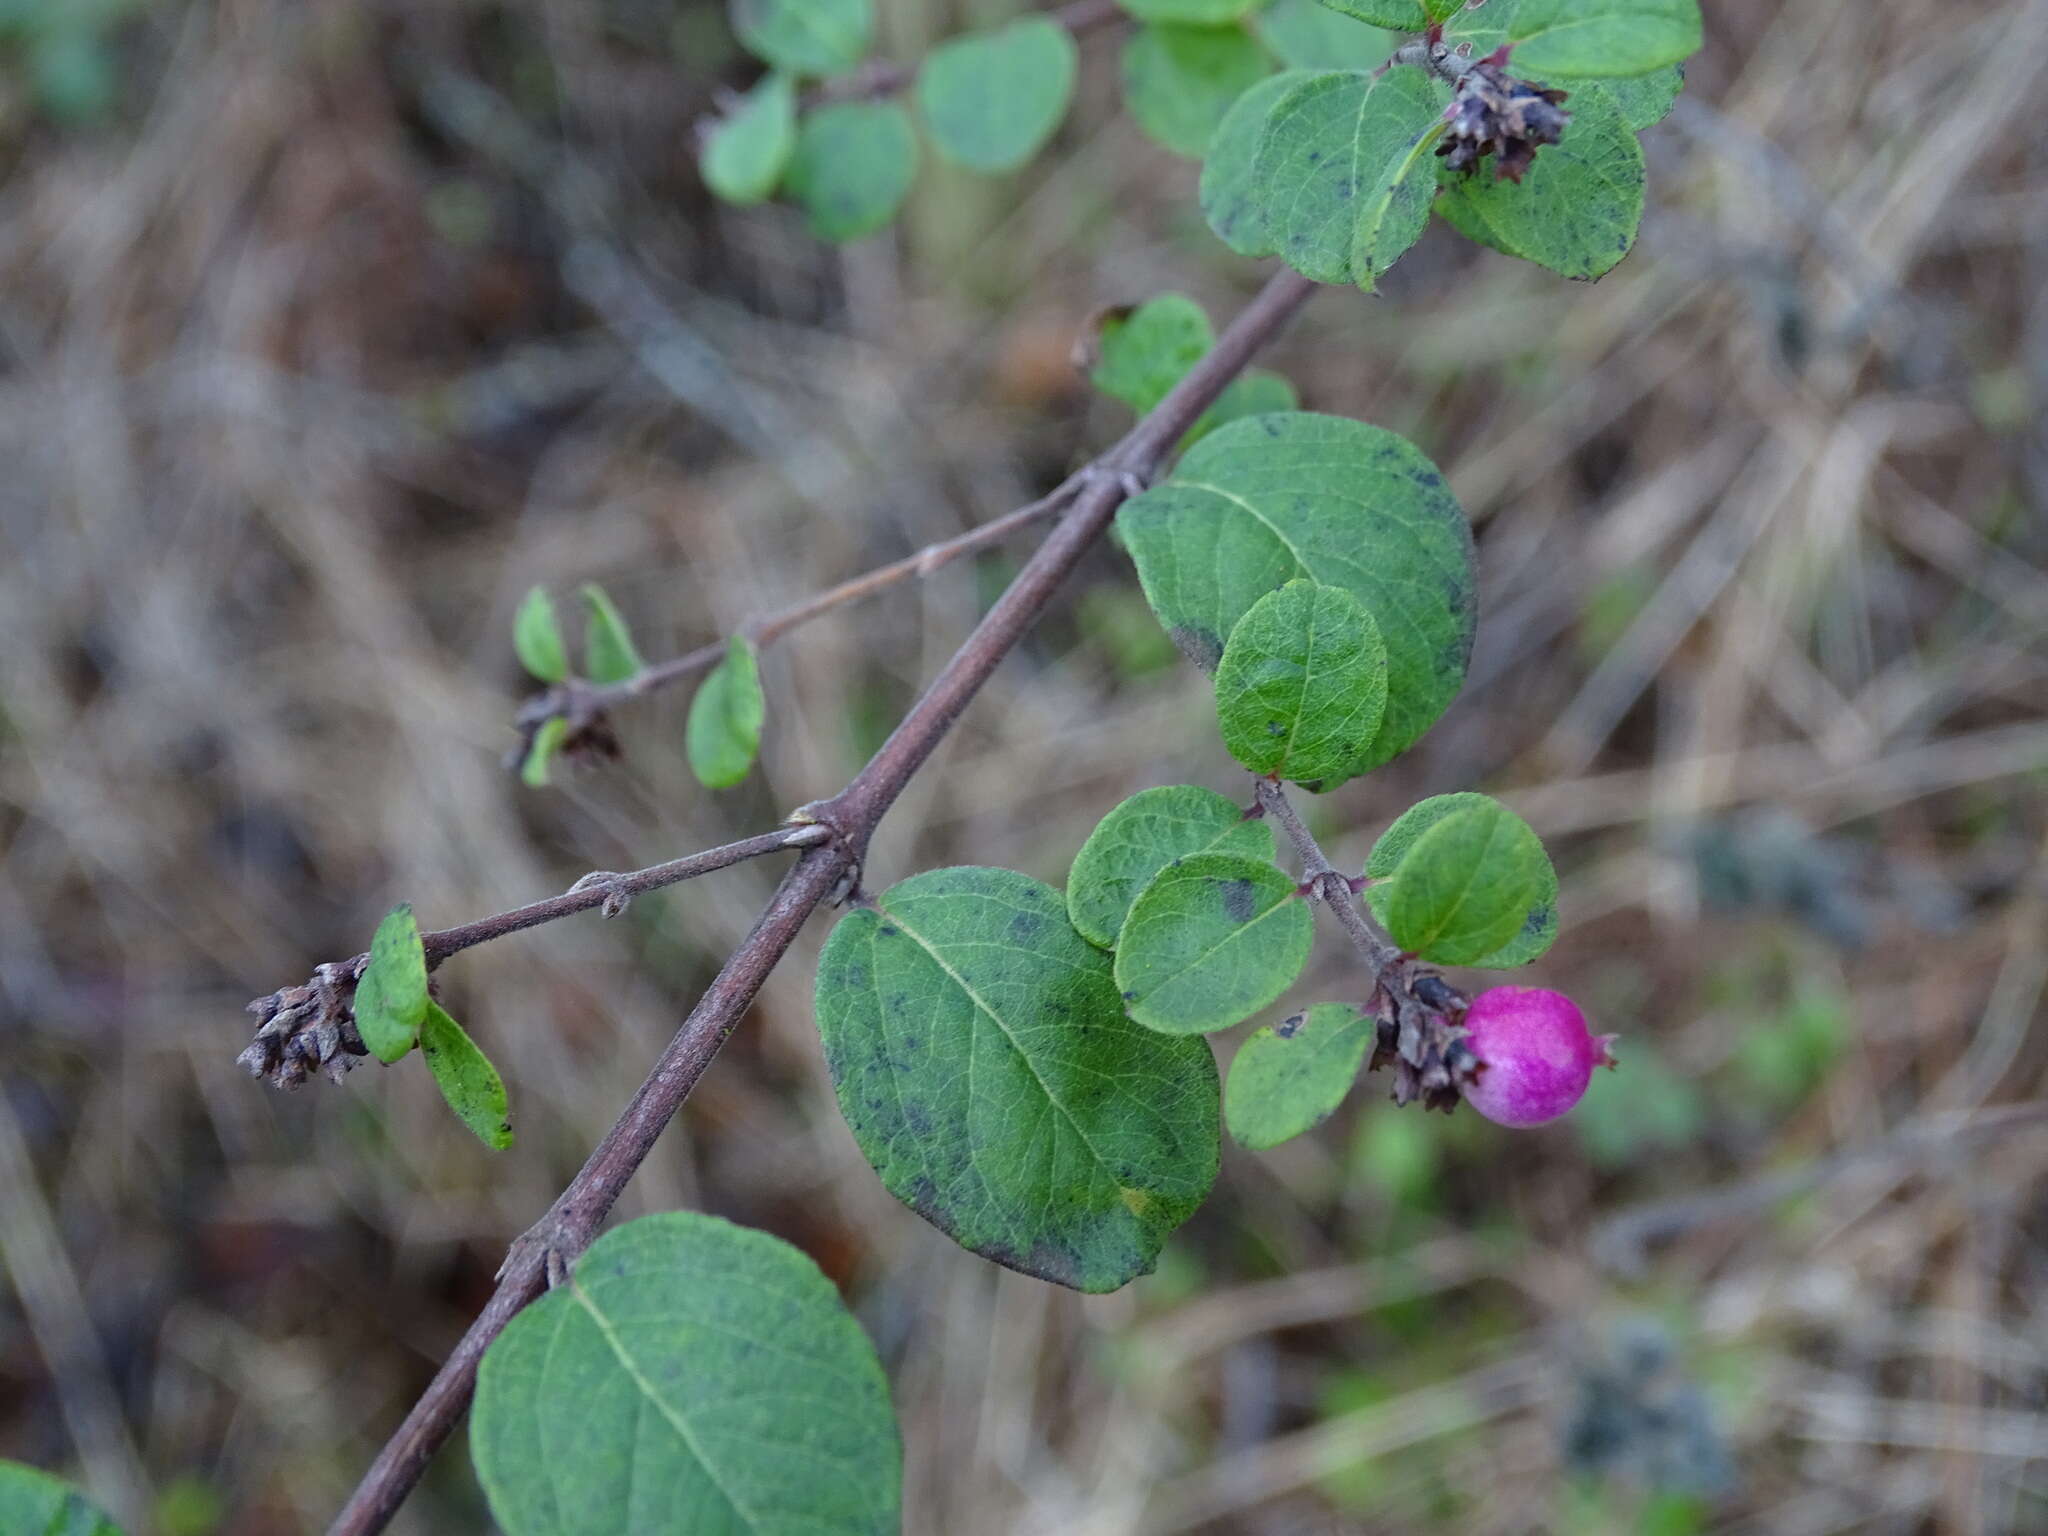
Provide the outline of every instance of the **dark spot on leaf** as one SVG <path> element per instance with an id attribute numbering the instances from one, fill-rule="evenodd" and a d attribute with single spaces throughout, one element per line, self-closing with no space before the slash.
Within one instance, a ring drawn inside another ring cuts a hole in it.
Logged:
<path id="1" fill-rule="evenodd" d="M 1138 994 L 1134 991 L 1126 991 L 1121 994 L 1123 1000 L 1128 1003 L 1136 1000 Z"/>
<path id="2" fill-rule="evenodd" d="M 1224 912 L 1233 922 L 1241 924 L 1250 923 L 1256 912 L 1256 892 L 1252 881 L 1246 878 L 1213 881 L 1219 887 Z"/>
<path id="3" fill-rule="evenodd" d="M 883 925 L 878 930 L 880 936 L 885 937 L 891 937 L 896 935 L 897 931 L 893 926 Z"/>
<path id="4" fill-rule="evenodd" d="M 1305 1014 L 1296 1014 L 1284 1020 L 1274 1027 L 1274 1035 L 1281 1039 L 1291 1038 L 1299 1031 L 1305 1022 Z"/>
<path id="5" fill-rule="evenodd" d="M 1170 630 L 1170 637 L 1178 650 L 1191 661 L 1205 671 L 1214 672 L 1222 653 L 1222 641 L 1212 632 L 1192 626 L 1180 626 Z M 1260 419 L 1269 422 L 1275 418 L 1268 417 Z"/>

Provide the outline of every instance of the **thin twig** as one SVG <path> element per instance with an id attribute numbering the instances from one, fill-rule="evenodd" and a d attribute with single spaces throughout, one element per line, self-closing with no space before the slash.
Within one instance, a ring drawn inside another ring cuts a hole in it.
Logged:
<path id="1" fill-rule="evenodd" d="M 811 620 L 912 578 L 922 579 L 963 556 L 981 550 L 1047 518 L 1072 501 L 1087 471 L 1069 478 L 1044 497 L 950 539 L 928 545 L 916 553 L 859 575 L 802 601 L 741 625 L 739 632 L 763 649 Z M 721 640 L 652 666 L 616 684 L 588 689 L 584 699 L 597 709 L 604 710 L 709 670 L 725 657 L 728 643 Z"/>
<path id="2" fill-rule="evenodd" d="M 1096 461 L 1074 504 L 868 764 L 838 796 L 809 809 L 816 823 L 831 830 L 830 840 L 809 847 L 784 879 L 752 932 L 727 961 L 618 1120 L 541 1222 L 511 1246 L 493 1297 L 378 1457 L 330 1529 L 330 1536 L 363 1536 L 383 1529 L 467 1409 L 482 1354 L 513 1317 L 587 1247 L 625 1186 L 812 912 L 855 876 L 873 829 L 999 663 L 1022 639 L 1137 483 L 1145 483 L 1203 412 L 1304 303 L 1316 285 L 1290 271 L 1276 273 L 1219 338 L 1217 344 L 1116 447 Z"/>
<path id="3" fill-rule="evenodd" d="M 1375 978 L 1383 984 L 1403 960 L 1399 947 L 1378 932 L 1358 907 L 1357 894 L 1349 879 L 1333 866 L 1278 783 L 1262 777 L 1256 781 L 1258 806 L 1283 830 L 1301 862 L 1303 882 L 1337 918 Z"/>

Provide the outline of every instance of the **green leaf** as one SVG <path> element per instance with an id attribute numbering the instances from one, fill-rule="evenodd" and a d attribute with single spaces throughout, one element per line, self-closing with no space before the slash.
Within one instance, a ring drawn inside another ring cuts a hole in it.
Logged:
<path id="1" fill-rule="evenodd" d="M 1375 26 L 1405 33 L 1420 32 L 1428 26 L 1430 19 L 1425 13 L 1422 0 L 1321 0 L 1332 10 Z"/>
<path id="2" fill-rule="evenodd" d="M 1384 713 L 1387 696 L 1387 652 L 1376 623 L 1361 601 L 1342 588 L 1297 580 L 1257 601 L 1232 630 L 1215 677 L 1219 724 L 1225 747 L 1253 773 L 1274 775 L 1315 788 L 1332 787 L 1353 776 L 1368 759 Z"/>
<path id="3" fill-rule="evenodd" d="M 1469 173 L 1440 172 L 1445 191 L 1436 208 L 1467 237 L 1574 278 L 1595 279 L 1614 267 L 1632 246 L 1643 210 L 1645 175 L 1642 148 L 1604 87 L 1587 81 L 1576 89 L 1568 103 L 1573 115 L 1560 143 L 1543 147 L 1521 184 L 1495 179 L 1489 161 Z"/>
<path id="4" fill-rule="evenodd" d="M 1382 893 L 1374 886 L 1374 910 L 1382 912 L 1387 930 L 1403 949 L 1438 964 L 1484 965 L 1524 932 L 1532 912 L 1544 905 L 1549 862 L 1539 840 L 1522 820 L 1504 807 L 1480 797 L 1482 803 L 1451 811 L 1417 836 Z"/>
<path id="5" fill-rule="evenodd" d="M 544 788 L 549 784 L 551 761 L 568 735 L 568 723 L 562 716 L 554 716 L 542 722 L 536 731 L 520 771 L 522 782 L 529 788 Z"/>
<path id="6" fill-rule="evenodd" d="M 1072 98 L 1079 52 L 1070 31 L 1048 16 L 1019 20 L 997 31 L 960 38 L 932 50 L 918 75 L 917 97 L 939 156 L 976 172 L 1009 172 L 1028 162 L 1055 132 Z"/>
<path id="7" fill-rule="evenodd" d="M 122 1536 L 119 1529 L 76 1488 L 35 1468 L 16 1462 L 0 1460 L 0 1531 L 28 1536 Z"/>
<path id="8" fill-rule="evenodd" d="M 458 1023 L 437 1004 L 429 1001 L 419 1035 L 420 1049 L 449 1106 L 477 1138 L 496 1151 L 511 1147 L 514 1134 L 507 1118 L 508 1101 L 503 1081 L 493 1064 Z"/>
<path id="9" fill-rule="evenodd" d="M 1698 0 L 1491 0 L 1480 7 L 1463 9 L 1445 23 L 1444 40 L 1454 45 L 1469 42 L 1475 55 L 1486 55 L 1505 43 L 1514 46 L 1509 67 L 1515 75 L 1543 78 L 1550 73 L 1592 77 L 1636 76 L 1680 62 L 1699 49 L 1703 38 Z"/>
<path id="10" fill-rule="evenodd" d="M 1232 1063 L 1224 1093 L 1225 1119 L 1233 1139 L 1251 1150 L 1265 1150 L 1303 1133 L 1326 1119 L 1348 1094 L 1375 1039 L 1375 1023 L 1349 1004 L 1320 1003 L 1276 1026 L 1261 1028 L 1247 1040 Z"/>
<path id="11" fill-rule="evenodd" d="M 1207 315 L 1196 302 L 1176 292 L 1157 295 L 1131 311 L 1109 311 L 1098 324 L 1098 359 L 1089 376 L 1097 388 L 1131 406 L 1140 415 L 1152 410 L 1213 345 L 1213 332 Z"/>
<path id="12" fill-rule="evenodd" d="M 478 1374 L 470 1442 L 479 1478 L 505 1536 L 617 1536 L 688 1531 L 693 1536 L 894 1536 L 901 1524 L 901 1448 L 883 1369 L 872 1346 L 831 1283 L 805 1254 L 777 1238 L 698 1213 L 675 1212 L 638 1218 L 597 1239 L 563 1283 L 520 1311 L 485 1353 Z"/>
<path id="13" fill-rule="evenodd" d="M 429 1006 L 428 981 L 421 938 L 410 904 L 400 904 L 381 921 L 373 937 L 368 964 L 357 982 L 353 1007 L 358 1032 L 367 1048 L 385 1064 L 395 1063 L 412 1049 Z"/>
<path id="14" fill-rule="evenodd" d="M 1258 4 L 1260 0 L 1116 0 L 1124 11 L 1143 22 L 1203 27 L 1223 26 L 1237 21 Z"/>
<path id="15" fill-rule="evenodd" d="M 543 587 L 536 585 L 527 593 L 515 615 L 514 636 L 515 653 L 528 672 L 542 682 L 559 683 L 567 678 L 569 670 L 566 650 L 552 601 Z"/>
<path id="16" fill-rule="evenodd" d="M 704 679 L 692 701 L 686 725 L 687 754 L 693 771 L 705 788 L 726 789 L 744 781 L 756 757 L 765 717 L 765 700 L 759 680 L 757 654 L 751 642 L 736 634 L 729 642 L 726 658 Z"/>
<path id="17" fill-rule="evenodd" d="M 1225 638 L 1257 599 L 1299 577 L 1341 587 L 1360 599 L 1377 622 L 1388 653 L 1388 701 L 1367 767 L 1387 761 L 1419 738 L 1448 705 L 1462 683 L 1475 626 L 1470 533 L 1461 510 L 1434 466 L 1412 445 L 1391 433 L 1350 420 L 1310 412 L 1251 417 L 1220 428 L 1187 452 L 1169 481 L 1123 504 L 1116 522 L 1150 604 L 1183 652 L 1208 670 L 1220 660 Z"/>
<path id="18" fill-rule="evenodd" d="M 1215 131 L 1235 100 L 1270 71 L 1272 62 L 1259 44 L 1241 27 L 1203 28 L 1160 24 L 1141 27 L 1126 43 L 1121 60 L 1126 104 L 1141 128 L 1163 147 L 1189 157 L 1203 156 Z"/>
<path id="19" fill-rule="evenodd" d="M 1131 1017 L 1151 1029 L 1178 1035 L 1206 1032 L 1234 1025 L 1274 1001 L 1298 976 L 1312 945 L 1312 914 L 1293 881 L 1270 862 L 1233 853 L 1201 853 L 1173 860 L 1139 893 L 1119 933 L 1114 969 L 1116 983 Z"/>
<path id="20" fill-rule="evenodd" d="M 1200 853 L 1230 853 L 1270 864 L 1275 854 L 1272 830 L 1264 819 L 1248 819 L 1238 804 L 1210 789 L 1181 785 L 1150 788 L 1125 799 L 1099 822 L 1076 856 L 1069 872 L 1066 903 L 1074 928 L 1102 948 L 1113 948 L 1133 901 L 1160 871 L 1177 859 Z"/>
<path id="21" fill-rule="evenodd" d="M 894 102 L 847 102 L 823 106 L 803 119 L 785 181 L 786 191 L 805 212 L 813 235 L 832 242 L 849 242 L 880 230 L 894 218 L 915 178 L 917 151 L 909 114 Z"/>
<path id="22" fill-rule="evenodd" d="M 1300 404 L 1292 380 L 1271 371 L 1252 369 L 1241 375 L 1228 386 L 1190 432 L 1183 446 L 1188 446 L 1219 427 L 1247 416 L 1293 411 Z"/>
<path id="23" fill-rule="evenodd" d="M 1419 237 L 1426 222 L 1434 177 L 1415 174 L 1421 146 L 1441 132 L 1444 90 L 1421 70 L 1404 68 L 1384 72 L 1341 71 L 1311 75 L 1293 87 L 1271 107 L 1254 159 L 1251 182 L 1262 202 L 1264 233 L 1291 267 L 1319 282 L 1367 285 Z M 1368 267 L 1353 271 L 1355 247 L 1371 258 Z M 1360 224 L 1370 219 L 1371 235 L 1361 242 Z"/>
<path id="24" fill-rule="evenodd" d="M 1085 1291 L 1108 1291 L 1151 1269 L 1165 1239 L 1205 1197 L 1217 1170 L 1219 1093 L 1213 1059 L 1203 1042 L 1155 1035 L 1125 1018 L 1106 957 L 1073 931 L 1058 892 L 1019 873 L 960 867 L 915 875 L 840 921 L 820 955 L 816 1013 L 840 1107 L 859 1145 L 891 1192 L 966 1248 L 1012 1268 Z"/>
<path id="25" fill-rule="evenodd" d="M 756 204 L 769 196 L 780 182 L 796 144 L 796 92 L 793 76 L 778 72 L 766 75 L 709 134 L 700 156 L 700 169 L 707 186 L 719 197 L 737 204 Z"/>
<path id="26" fill-rule="evenodd" d="M 1684 65 L 1676 64 L 1639 76 L 1603 79 L 1598 83 L 1614 100 L 1629 128 L 1639 132 L 1659 123 L 1671 110 L 1684 85 Z M 1539 82 L 1563 89 L 1574 95 L 1587 88 L 1588 82 L 1576 76 L 1552 75 Z"/>
<path id="27" fill-rule="evenodd" d="M 1368 859 L 1365 874 L 1374 881 L 1390 881 L 1421 835 L 1447 817 L 1461 810 L 1482 809 L 1514 818 L 1514 813 L 1488 796 L 1473 792 L 1460 792 L 1425 799 L 1395 821 L 1381 836 Z M 1546 852 L 1538 885 L 1517 931 L 1499 949 L 1466 963 L 1481 969 L 1512 969 L 1533 961 L 1549 949 L 1559 930 L 1559 882 Z M 1366 899 L 1384 926 L 1388 922 L 1392 883 L 1368 886 Z"/>
<path id="28" fill-rule="evenodd" d="M 1396 35 L 1382 28 L 1366 25 L 1315 0 L 1276 0 L 1254 16 L 1251 24 L 1267 47 L 1290 69 L 1373 69 L 1386 62 L 1398 42 Z"/>
<path id="29" fill-rule="evenodd" d="M 734 28 L 743 46 L 777 70 L 797 75 L 831 75 L 851 69 L 867 53 L 873 30 L 872 0 L 731 0 Z"/>
<path id="30" fill-rule="evenodd" d="M 1254 161 L 1269 116 L 1275 104 L 1296 85 L 1312 77 L 1307 71 L 1290 70 L 1262 80 L 1239 96 L 1226 113 L 1209 142 L 1199 184 L 1199 202 L 1209 226 L 1226 245 L 1243 256 L 1258 257 L 1273 254 L 1278 248 L 1267 231 L 1262 191 L 1253 176 Z"/>
<path id="31" fill-rule="evenodd" d="M 587 583 L 580 589 L 586 608 L 586 624 L 584 640 L 585 673 L 593 681 L 600 684 L 619 683 L 631 678 L 644 669 L 644 664 L 623 618 L 604 589 L 594 583 Z"/>

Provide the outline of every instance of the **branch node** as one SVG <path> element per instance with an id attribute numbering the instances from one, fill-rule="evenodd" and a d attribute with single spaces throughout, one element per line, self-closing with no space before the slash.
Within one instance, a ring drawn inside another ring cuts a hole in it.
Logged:
<path id="1" fill-rule="evenodd" d="M 630 904 L 632 893 L 624 883 L 624 876 L 616 872 L 604 871 L 593 871 L 579 878 L 569 889 L 568 894 L 576 894 L 592 889 L 601 889 L 606 893 L 600 909 L 603 918 L 610 919 L 622 915 Z"/>

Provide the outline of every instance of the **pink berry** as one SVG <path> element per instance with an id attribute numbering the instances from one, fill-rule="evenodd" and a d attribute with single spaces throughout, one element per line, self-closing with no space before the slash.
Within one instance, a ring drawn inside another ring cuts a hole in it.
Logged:
<path id="1" fill-rule="evenodd" d="M 1531 1127 L 1556 1119 L 1572 1109 L 1586 1093 L 1594 1067 L 1616 1065 L 1608 1049 L 1616 1036 L 1592 1036 L 1580 1009 L 1564 994 L 1543 989 L 1507 986 L 1490 989 L 1474 997 L 1464 1019 L 1466 1043 L 1483 1067 L 1475 1081 L 1462 1089 L 1465 1100 L 1482 1116 L 1508 1127 Z"/>

